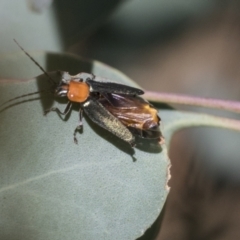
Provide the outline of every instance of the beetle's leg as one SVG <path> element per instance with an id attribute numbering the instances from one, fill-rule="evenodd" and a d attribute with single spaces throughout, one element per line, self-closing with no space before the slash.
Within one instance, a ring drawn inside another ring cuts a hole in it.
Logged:
<path id="1" fill-rule="evenodd" d="M 84 80 L 84 82 L 90 79 L 90 80 L 94 80 L 96 76 L 95 75 L 91 73 L 92 74 L 86 73 L 81 73 L 80 72 L 79 77 L 80 75 L 79 82 L 83 82 Z"/>
<path id="2" fill-rule="evenodd" d="M 75 128 L 73 136 L 74 136 L 74 143 L 77 144 L 78 142 L 77 138 L 76 137 L 77 132 L 82 129 L 83 124 L 82 120 L 83 116 L 83 111 L 81 107 L 80 106 L 79 113 L 79 123 L 77 127 Z"/>
<path id="3" fill-rule="evenodd" d="M 91 73 L 92 77 L 91 79 L 94 80 L 96 77 L 96 75 L 92 74 Z"/>
<path id="4" fill-rule="evenodd" d="M 90 73 L 87 73 L 83 72 L 81 73 L 80 73 L 74 76 L 72 76 L 68 75 L 71 77 L 71 80 L 75 80 L 80 82 L 84 82 L 88 79 L 94 79 L 95 77 L 96 76 Z"/>
<path id="5" fill-rule="evenodd" d="M 49 112 L 54 111 L 61 115 L 65 115 L 64 116 L 68 114 L 72 106 L 72 102 L 70 101 L 69 101 L 64 111 L 62 113 L 61 110 L 58 108 L 54 107 L 44 111 L 44 115 L 47 115 Z"/>

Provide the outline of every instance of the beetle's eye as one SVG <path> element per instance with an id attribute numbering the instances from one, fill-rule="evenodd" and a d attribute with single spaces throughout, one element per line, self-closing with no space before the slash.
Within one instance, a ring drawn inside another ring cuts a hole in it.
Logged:
<path id="1" fill-rule="evenodd" d="M 55 96 L 63 97 L 67 96 L 68 89 L 61 87 L 57 87 L 55 91 Z"/>
<path id="2" fill-rule="evenodd" d="M 58 89 L 57 91 L 56 89 L 55 95 L 58 96 L 63 97 L 67 95 L 67 90 L 63 89 Z"/>
<path id="3" fill-rule="evenodd" d="M 69 86 L 69 85 L 62 82 L 61 82 L 57 88 L 56 86 L 55 93 L 54 91 L 55 96 L 62 97 L 66 97 L 68 92 Z"/>

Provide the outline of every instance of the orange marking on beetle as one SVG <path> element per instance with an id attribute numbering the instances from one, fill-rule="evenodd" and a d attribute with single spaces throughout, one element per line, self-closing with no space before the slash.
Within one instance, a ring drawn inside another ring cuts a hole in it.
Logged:
<path id="1" fill-rule="evenodd" d="M 144 108 L 145 109 L 151 114 L 152 118 L 152 120 L 156 123 L 160 122 L 159 121 L 158 113 L 156 109 L 152 107 L 148 104 L 149 105 L 145 105 Z"/>
<path id="2" fill-rule="evenodd" d="M 67 96 L 70 101 L 82 103 L 82 102 L 86 101 L 89 96 L 90 92 L 90 88 L 88 84 L 84 82 L 80 82 L 70 81 Z"/>

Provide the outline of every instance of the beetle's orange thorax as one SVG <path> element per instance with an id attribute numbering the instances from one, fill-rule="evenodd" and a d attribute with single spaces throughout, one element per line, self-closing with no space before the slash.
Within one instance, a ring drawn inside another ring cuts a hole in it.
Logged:
<path id="1" fill-rule="evenodd" d="M 69 86 L 68 92 L 67 96 L 70 101 L 82 103 L 82 102 L 86 101 L 89 96 L 90 92 L 89 86 L 88 84 L 84 82 L 80 82 L 70 81 Z"/>

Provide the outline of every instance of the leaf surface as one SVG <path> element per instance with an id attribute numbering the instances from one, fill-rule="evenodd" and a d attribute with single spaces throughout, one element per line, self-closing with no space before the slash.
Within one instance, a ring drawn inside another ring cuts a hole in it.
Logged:
<path id="1" fill-rule="evenodd" d="M 0 211 L 1 220 L 0 239 L 74 239 L 135 239 L 143 234 L 159 215 L 167 195 L 166 187 L 167 167 L 169 163 L 165 144 L 161 149 L 149 148 L 135 149 L 136 162 L 132 160 L 133 149 L 109 133 L 96 126 L 84 117 L 84 129 L 82 134 L 77 134 L 79 145 L 73 144 L 73 132 L 78 122 L 78 108 L 77 104 L 71 112 L 70 116 L 63 120 L 54 112 L 44 117 L 42 111 L 52 106 L 57 106 L 63 110 L 67 102 L 55 99 L 51 94 L 41 94 L 19 99 L 2 106 L 0 111 L 0 172 L 0 202 L 1 206 Z M 48 88 L 50 83 L 43 76 L 29 80 L 16 80 L 30 78 L 39 74 L 39 70 L 23 53 L 15 55 L 10 55 L 0 59 L 0 77 L 6 80 L 1 80 L 0 85 L 1 92 L 0 99 L 0 104 L 9 99 L 20 95 Z M 59 69 L 67 71 L 73 74 L 85 71 L 109 78 L 115 81 L 134 86 L 138 86 L 118 71 L 98 62 L 86 62 L 72 55 L 64 55 L 39 52 L 31 55 L 48 71 Z"/>

